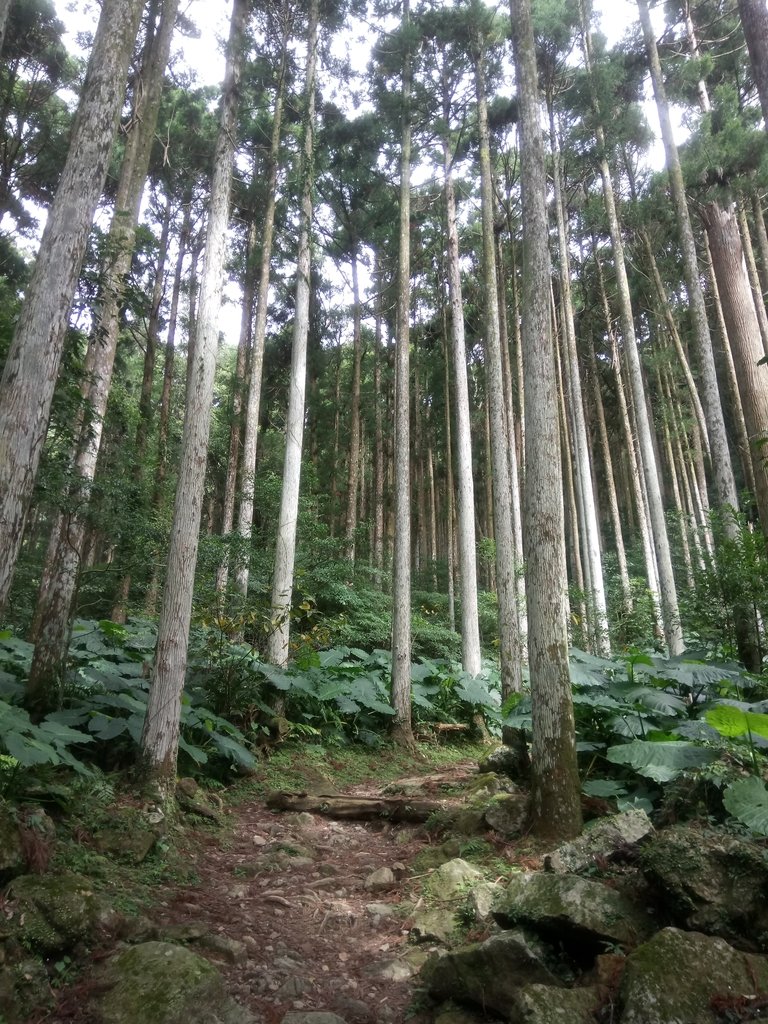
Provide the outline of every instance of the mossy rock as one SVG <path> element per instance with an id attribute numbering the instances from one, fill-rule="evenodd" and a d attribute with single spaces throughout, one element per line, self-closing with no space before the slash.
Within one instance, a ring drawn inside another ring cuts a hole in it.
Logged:
<path id="1" fill-rule="evenodd" d="M 430 877 L 424 888 L 427 897 L 440 903 L 451 902 L 457 902 L 470 891 L 473 886 L 486 880 L 484 874 L 462 858 L 455 858 L 446 862 L 436 869 Z"/>
<path id="2" fill-rule="evenodd" d="M 58 875 L 49 874 L 40 876 L 29 875 L 16 878 L 7 889 L 8 908 L 11 912 L 5 927 L 23 947 L 46 955 L 50 955 L 70 949 L 78 942 L 95 938 L 101 930 L 114 928 L 119 922 L 119 916 L 93 888 L 88 880 L 80 875 L 67 873 Z"/>
<path id="3" fill-rule="evenodd" d="M 509 1020 L 515 1024 L 595 1024 L 595 1013 L 600 1008 L 601 998 L 597 988 L 555 988 L 549 985 L 535 984 L 522 987 L 515 993 L 513 1005 L 509 1012 Z"/>
<path id="4" fill-rule="evenodd" d="M 24 1024 L 35 1015 L 53 1007 L 53 1000 L 49 977 L 42 962 L 33 958 L 27 958 L 16 963 L 0 967 L 0 1023 L 5 1024 Z"/>
<path id="5" fill-rule="evenodd" d="M 501 835 L 509 838 L 521 835 L 527 822 L 529 810 L 529 799 L 526 793 L 519 791 L 517 793 L 497 796 L 488 803 L 484 810 L 485 824 Z"/>
<path id="6" fill-rule="evenodd" d="M 655 929 L 655 922 L 645 910 L 611 888 L 575 875 L 557 875 L 535 872 L 511 875 L 505 893 L 498 901 L 492 915 L 502 927 L 513 927 L 518 924 L 525 924 L 544 937 L 555 937 L 567 950 L 584 963 L 590 963 L 594 955 L 602 951 L 607 942 L 631 949 L 648 938 Z"/>
<path id="7" fill-rule="evenodd" d="M 98 851 L 120 862 L 136 865 L 144 861 L 154 846 L 160 833 L 159 829 L 149 824 L 146 814 L 134 807 L 114 808 L 109 814 L 104 826 L 95 833 L 95 846 Z"/>
<path id="8" fill-rule="evenodd" d="M 430 996 L 439 1001 L 451 999 L 461 1003 L 468 1003 L 497 1012 L 507 1019 L 509 1011 L 521 986 L 532 984 L 542 984 L 556 988 L 561 983 L 544 963 L 536 950 L 521 933 L 508 932 L 490 938 L 483 942 L 466 946 L 440 957 L 433 957 L 422 969 L 420 977 Z"/>
<path id="9" fill-rule="evenodd" d="M 22 873 L 25 869 L 25 859 L 16 815 L 11 807 L 4 801 L 0 801 L 0 882 L 4 882 Z"/>
<path id="10" fill-rule="evenodd" d="M 212 964 L 184 947 L 161 942 L 149 942 L 121 951 L 106 964 L 100 975 L 100 988 L 104 993 L 94 1008 L 95 1018 L 102 1024 L 188 1024 L 257 1024 L 252 1015 L 228 997 L 223 978 Z"/>
<path id="11" fill-rule="evenodd" d="M 748 840 L 709 830 L 701 830 L 683 826 L 672 826 L 661 833 L 642 852 L 641 866 L 647 880 L 659 894 L 661 906 L 673 925 L 717 936 L 750 948 L 768 948 L 768 859 L 764 851 Z"/>
<path id="12" fill-rule="evenodd" d="M 415 863 L 418 872 L 425 872 L 439 867 L 447 862 L 460 856 L 461 852 L 461 841 L 457 839 L 450 839 L 438 845 L 426 847 L 418 853 Z"/>
<path id="13" fill-rule="evenodd" d="M 768 958 L 738 951 L 722 939 L 666 927 L 628 957 L 620 992 L 621 1024 L 718 1024 L 725 1020 L 746 1020 L 741 1011 L 747 1010 L 758 994 L 768 991 Z"/>

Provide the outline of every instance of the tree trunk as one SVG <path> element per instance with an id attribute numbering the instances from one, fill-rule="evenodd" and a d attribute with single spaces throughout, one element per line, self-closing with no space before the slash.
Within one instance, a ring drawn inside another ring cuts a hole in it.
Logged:
<path id="1" fill-rule="evenodd" d="M 607 657 L 610 653 L 610 640 L 600 542 L 596 498 L 593 486 L 587 431 L 571 291 L 571 276 L 565 220 L 561 162 L 552 103 L 549 99 L 550 143 L 553 161 L 554 194 L 559 252 L 559 274 L 563 312 L 564 366 L 570 403 L 576 472 L 578 476 L 583 510 L 585 561 L 589 568 L 590 586 L 588 597 L 591 631 L 594 637 L 596 653 Z"/>
<path id="2" fill-rule="evenodd" d="M 215 148 L 194 354 L 188 379 L 187 404 L 165 587 L 159 621 L 155 662 L 141 744 L 143 766 L 150 779 L 158 785 L 162 799 L 169 798 L 175 777 L 180 727 L 180 704 L 184 687 L 193 592 L 204 491 L 207 448 L 210 428 L 215 368 L 219 336 L 218 324 L 223 286 L 225 253 L 241 76 L 245 55 L 249 0 L 234 0 L 221 102 L 219 130 Z"/>
<path id="3" fill-rule="evenodd" d="M 2 52 L 9 13 L 13 0 L 0 0 L 0 52 Z"/>
<path id="4" fill-rule="evenodd" d="M 360 402 L 362 354 L 362 321 L 357 250 L 357 242 L 353 241 L 350 258 L 351 262 L 353 298 L 353 362 L 348 467 L 346 522 L 345 527 L 345 555 L 354 565 L 355 557 L 355 534 L 357 527 L 357 497 L 360 473 Z"/>
<path id="5" fill-rule="evenodd" d="M 510 4 L 520 113 L 523 250 L 522 342 L 525 379 L 526 463 L 524 498 L 526 589 L 528 600 L 528 643 L 533 715 L 531 824 L 534 834 L 555 840 L 576 836 L 581 830 L 580 786 L 576 758 L 575 735 L 568 656 L 565 552 L 564 548 L 562 470 L 559 449 L 555 362 L 550 323 L 549 294 L 550 270 L 544 149 L 541 137 L 537 66 L 529 0 L 513 0 Z"/>
<path id="6" fill-rule="evenodd" d="M 738 0 L 738 7 L 762 110 L 766 130 L 768 130 L 768 11 L 764 0 Z"/>
<path id="7" fill-rule="evenodd" d="M 703 216 L 711 249 L 714 270 L 721 299 L 728 335 L 731 345 L 748 436 L 755 482 L 755 496 L 763 532 L 768 537 L 768 471 L 765 446 L 768 435 L 768 367 L 757 363 L 764 357 L 753 298 L 745 266 L 737 218 L 733 209 L 727 210 L 715 202 L 704 207 Z"/>
<path id="8" fill-rule="evenodd" d="M 272 586 L 272 607 L 273 627 L 267 642 L 266 655 L 269 662 L 280 667 L 286 665 L 289 657 L 290 622 L 298 519 L 305 410 L 311 279 L 311 239 L 313 208 L 315 103 L 319 0 L 311 0 L 307 33 L 307 61 L 305 85 L 304 133 L 301 169 L 301 202 L 291 370 L 285 437 L 285 454 L 281 503 L 277 534 Z"/>
<path id="9" fill-rule="evenodd" d="M 256 283 L 256 266 L 254 260 L 254 253 L 256 242 L 256 231 L 255 214 L 251 212 L 247 231 L 240 331 L 234 379 L 232 383 L 232 404 L 229 447 L 223 504 L 221 532 L 222 538 L 226 541 L 233 528 L 236 496 L 237 470 L 240 459 L 243 428 L 243 400 L 246 383 L 246 373 L 249 354 L 252 350 L 252 333 Z M 230 554 L 228 548 L 217 571 L 216 590 L 221 600 L 226 591 L 229 577 Z"/>
<path id="10" fill-rule="evenodd" d="M 134 129 L 129 137 L 120 171 L 114 212 L 108 239 L 109 260 L 100 283 L 100 294 L 87 354 L 85 380 L 82 388 L 85 412 L 73 464 L 75 510 L 59 533 L 61 542 L 54 555 L 54 567 L 51 571 L 52 591 L 40 593 L 39 600 L 43 606 L 37 617 L 42 630 L 34 639 L 35 649 L 27 685 L 27 702 L 39 711 L 46 703 L 46 688 L 59 677 L 66 654 L 70 622 L 84 546 L 90 492 L 96 472 L 119 335 L 119 317 L 126 279 L 130 269 L 140 208 L 160 104 L 165 68 L 168 61 L 179 0 L 167 0 L 161 7 L 159 1 L 160 19 L 157 31 L 148 36 L 133 113 Z"/>
<path id="11" fill-rule="evenodd" d="M 470 409 L 464 326 L 464 309 L 461 282 L 455 196 L 452 172 L 452 159 L 446 139 L 443 143 L 444 177 L 447 229 L 448 280 L 450 309 L 451 351 L 453 371 L 456 432 L 456 500 L 459 565 L 462 653 L 462 666 L 469 675 L 476 676 L 481 672 L 481 654 L 478 612 L 476 541 L 474 518 L 475 507 Z M 444 89 L 444 105 L 449 101 Z M 446 403 L 448 403 L 448 392 L 446 384 Z"/>
<path id="12" fill-rule="evenodd" d="M 382 582 L 382 572 L 384 564 L 384 476 L 385 450 L 383 430 L 383 402 L 381 375 L 382 343 L 382 277 L 380 269 L 380 256 L 376 250 L 374 268 L 374 285 L 376 290 L 375 311 L 375 344 L 373 377 L 374 383 L 374 522 L 373 564 L 377 572 L 377 579 L 380 587 Z"/>
<path id="13" fill-rule="evenodd" d="M 241 491 L 237 526 L 241 547 L 236 569 L 236 587 L 243 600 L 247 597 L 250 567 L 248 548 L 251 536 L 254 510 L 255 478 L 264 352 L 266 333 L 272 252 L 277 193 L 278 163 L 286 82 L 288 34 L 287 29 L 282 41 L 281 63 L 274 106 L 267 189 L 267 202 L 261 232 L 261 255 L 256 303 L 256 317 L 251 348 L 249 381 L 244 420 L 240 480 Z"/>
<path id="14" fill-rule="evenodd" d="M 397 282 L 397 334 L 395 355 L 394 528 L 392 646 L 392 702 L 395 712 L 392 729 L 394 741 L 408 747 L 414 747 L 411 710 L 411 578 L 410 443 L 410 361 L 409 356 L 410 334 L 410 218 L 412 57 L 408 49 L 403 60 L 402 85 L 402 121 L 399 232 L 399 258 Z M 405 35 L 410 30 L 410 0 L 402 0 L 402 27 Z"/>
<path id="15" fill-rule="evenodd" d="M 517 601 L 515 547 L 513 529 L 509 450 L 509 436 L 507 430 L 497 288 L 493 202 L 493 194 L 484 56 L 478 41 L 475 41 L 474 65 L 477 105 L 482 226 L 483 230 L 482 263 L 482 281 L 485 317 L 486 391 L 490 424 L 490 448 L 493 485 L 493 517 L 496 546 L 495 571 L 498 601 L 499 647 L 502 700 L 522 689 L 522 668 Z"/>
<path id="16" fill-rule="evenodd" d="M 757 316 L 764 353 L 768 355 L 768 318 L 760 284 L 751 236 L 742 198 L 737 199 L 737 209 L 738 219 L 748 277 L 753 296 L 755 311 Z"/>
<path id="17" fill-rule="evenodd" d="M 104 0 L 64 169 L 48 217 L 25 300 L 0 381 L 0 527 L 0 615 L 5 607 L 22 539 L 24 524 L 45 438 L 72 303 L 95 211 L 100 198 L 126 87 L 127 71 L 144 4 L 143 0 Z"/>
<path id="18" fill-rule="evenodd" d="M 678 603 L 655 451 L 635 330 L 630 291 L 626 270 L 623 240 L 619 223 L 611 174 L 606 156 L 606 140 L 602 124 L 598 123 L 595 128 L 600 156 L 599 167 L 602 180 L 604 200 L 613 248 L 622 327 L 630 384 L 633 395 L 647 499 L 658 571 L 664 631 L 669 654 L 675 656 L 681 654 L 684 648 Z M 582 1 L 582 16 L 584 40 L 584 56 L 588 74 L 592 74 L 591 35 Z M 593 97 L 595 112 L 599 119 L 598 101 Z"/>

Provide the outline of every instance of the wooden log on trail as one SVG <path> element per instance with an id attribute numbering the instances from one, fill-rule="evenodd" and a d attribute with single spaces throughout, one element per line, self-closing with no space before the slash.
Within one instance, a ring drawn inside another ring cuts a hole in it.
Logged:
<path id="1" fill-rule="evenodd" d="M 425 822 L 433 813 L 443 810 L 445 805 L 441 802 L 415 798 L 341 796 L 333 794 L 279 791 L 273 791 L 267 795 L 266 804 L 269 809 L 282 811 L 311 812 L 342 820 L 367 820 L 382 818 L 395 822 Z"/>

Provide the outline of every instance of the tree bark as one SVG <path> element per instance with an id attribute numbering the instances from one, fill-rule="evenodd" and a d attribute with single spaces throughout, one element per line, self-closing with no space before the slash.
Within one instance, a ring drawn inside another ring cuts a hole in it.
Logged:
<path id="1" fill-rule="evenodd" d="M 359 487 L 360 469 L 360 406 L 362 351 L 362 320 L 357 249 L 357 243 L 354 239 L 350 256 L 352 276 L 353 304 L 353 362 L 348 463 L 347 504 L 345 530 L 345 555 L 354 565 L 355 557 L 355 535 L 357 527 L 357 495 Z"/>
<path id="2" fill-rule="evenodd" d="M 129 137 L 121 167 L 108 246 L 109 260 L 100 283 L 100 294 L 87 354 L 85 379 L 82 388 L 85 413 L 79 428 L 79 437 L 73 459 L 73 491 L 74 511 L 58 529 L 59 543 L 54 554 L 54 566 L 47 575 L 52 586 L 38 595 L 42 606 L 36 616 L 41 631 L 34 637 L 35 649 L 27 685 L 27 703 L 40 711 L 46 703 L 46 690 L 59 677 L 66 655 L 70 623 L 86 535 L 86 516 L 98 461 L 119 335 L 119 317 L 126 279 L 130 269 L 140 208 L 160 104 L 164 73 L 169 57 L 179 0 L 157 1 L 151 14 L 161 16 L 156 30 L 150 25 L 133 112 L 134 128 Z"/>
<path id="3" fill-rule="evenodd" d="M 215 148 L 204 259 L 198 308 L 193 360 L 188 377 L 187 404 L 165 587 L 159 621 L 155 662 L 141 742 L 142 767 L 158 788 L 163 799 L 167 799 L 174 783 L 180 730 L 180 706 L 184 687 L 193 592 L 203 500 L 214 381 L 219 334 L 218 323 L 223 286 L 226 241 L 241 77 L 245 56 L 245 33 L 250 5 L 249 0 L 234 0 L 220 111 L 220 124 Z"/>
<path id="4" fill-rule="evenodd" d="M 449 150 L 448 139 L 443 140 L 444 190 L 446 208 L 448 277 L 450 312 L 451 350 L 454 384 L 454 411 L 456 426 L 456 500 L 459 565 L 462 653 L 462 668 L 474 677 L 481 672 L 481 654 L 478 612 L 476 541 L 474 518 L 475 509 L 471 427 L 464 321 L 464 309 L 461 282 L 455 192 L 452 173 L 452 157 Z M 447 91 L 444 86 L 444 115 L 446 125 L 445 107 L 448 102 Z M 446 383 L 446 404 L 449 399 Z"/>
<path id="5" fill-rule="evenodd" d="M 485 314 L 486 392 L 490 425 L 490 451 L 493 486 L 493 518 L 496 547 L 495 572 L 498 601 L 499 645 L 502 699 L 522 690 L 522 669 L 517 602 L 515 544 L 513 531 L 509 447 L 504 390 L 497 286 L 492 179 L 484 55 L 479 40 L 475 40 L 474 63 L 478 125 L 482 231 L 482 282 Z"/>
<path id="6" fill-rule="evenodd" d="M 221 534 L 224 542 L 233 529 L 236 494 L 237 471 L 241 453 L 241 443 L 243 431 L 243 401 L 249 352 L 252 352 L 252 336 L 256 281 L 256 267 L 254 261 L 254 253 L 256 242 L 255 212 L 250 212 L 250 220 L 247 226 L 247 232 L 240 330 L 234 379 L 232 383 L 232 401 L 229 450 L 223 504 Z M 225 550 L 224 556 L 217 571 L 216 590 L 222 600 L 228 586 L 230 559 L 229 550 Z"/>
<path id="7" fill-rule="evenodd" d="M 757 365 L 764 356 L 753 298 L 745 266 L 737 218 L 733 209 L 727 210 L 715 202 L 704 207 L 703 216 L 711 249 L 713 265 L 734 360 L 749 443 L 755 482 L 755 497 L 763 532 L 768 537 L 768 467 L 766 463 L 766 441 L 768 437 L 768 365 Z"/>
<path id="8" fill-rule="evenodd" d="M 765 126 L 768 132 L 768 11 L 765 0 L 738 0 L 738 7 L 762 110 Z"/>
<path id="9" fill-rule="evenodd" d="M 403 63 L 401 94 L 402 116 L 399 228 L 399 259 L 397 279 L 397 333 L 395 355 L 394 528 L 392 647 L 392 702 L 395 712 L 392 728 L 394 741 L 409 748 L 414 746 L 411 709 L 411 559 L 410 460 L 410 292 L 410 220 L 412 56 L 407 42 Z M 402 0 L 402 28 L 404 36 L 410 31 L 410 0 Z"/>
<path id="10" fill-rule="evenodd" d="M 0 0 L 0 53 L 2 52 L 9 13 L 13 0 Z"/>
<path id="11" fill-rule="evenodd" d="M 619 223 L 611 174 L 606 155 L 606 141 L 597 101 L 593 96 L 593 106 L 598 120 L 595 129 L 600 154 L 599 167 L 602 180 L 604 201 L 614 253 L 614 259 L 620 308 L 620 317 L 626 352 L 628 372 L 635 408 L 645 485 L 658 573 L 665 638 L 670 655 L 680 655 L 684 649 L 680 616 L 655 451 L 635 330 L 630 290 L 626 270 L 623 239 Z M 588 15 L 582 0 L 582 28 L 584 39 L 584 56 L 588 74 L 592 75 L 591 34 L 588 23 Z"/>
<path id="12" fill-rule="evenodd" d="M 562 472 L 559 448 L 555 361 L 550 324 L 549 291 L 550 269 L 544 150 L 541 136 L 537 65 L 529 0 L 510 0 L 520 116 L 523 249 L 522 345 L 525 380 L 526 454 L 524 501 L 526 588 L 528 600 L 528 643 L 533 715 L 531 824 L 535 835 L 564 840 L 581 832 L 580 785 L 576 758 L 575 735 L 568 656 L 565 552 L 564 548 Z"/>
<path id="13" fill-rule="evenodd" d="M 301 169 L 301 199 L 291 371 L 285 438 L 285 453 L 280 513 L 278 524 L 272 586 L 272 629 L 267 642 L 266 655 L 269 662 L 280 667 L 286 665 L 289 657 L 290 624 L 298 519 L 305 410 L 311 279 L 311 239 L 313 208 L 315 104 L 319 6 L 318 0 L 311 0 L 307 33 L 307 62 L 305 82 L 304 132 Z"/>
<path id="14" fill-rule="evenodd" d="M 72 303 L 92 222 L 101 193 L 126 87 L 127 72 L 144 4 L 143 0 L 104 0 L 64 169 L 48 217 L 25 300 L 0 381 L 0 616 L 4 610 L 21 544 L 25 520 L 45 438 Z"/>
<path id="15" fill-rule="evenodd" d="M 240 478 L 241 491 L 237 527 L 241 547 L 236 568 L 236 586 L 241 598 L 247 598 L 250 567 L 248 547 L 251 539 L 254 510 L 255 479 L 262 380 L 275 215 L 277 197 L 276 193 L 279 152 L 286 81 L 288 34 L 287 28 L 282 41 L 280 71 L 274 105 L 267 188 L 267 201 L 261 233 L 261 254 L 256 302 L 256 316 L 251 347 L 250 368 L 243 432 Z"/>
<path id="16" fill-rule="evenodd" d="M 588 598 L 591 627 L 596 653 L 607 657 L 610 653 L 610 639 L 595 492 L 593 486 L 580 368 L 577 347 L 572 295 L 570 262 L 566 230 L 560 152 L 551 97 L 549 100 L 550 144 L 553 161 L 554 199 L 558 235 L 559 261 L 559 276 L 562 298 L 565 378 L 567 382 L 575 453 L 575 467 L 580 486 L 583 514 L 585 560 L 589 568 L 589 589 Z"/>

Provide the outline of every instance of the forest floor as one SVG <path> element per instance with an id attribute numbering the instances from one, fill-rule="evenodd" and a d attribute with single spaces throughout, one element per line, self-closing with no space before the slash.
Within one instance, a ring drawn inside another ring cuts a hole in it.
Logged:
<path id="1" fill-rule="evenodd" d="M 306 755 L 283 753 L 260 777 L 226 794 L 225 827 L 185 828 L 176 839 L 175 855 L 185 867 L 181 878 L 160 880 L 150 894 L 144 912 L 157 938 L 190 942 L 190 947 L 212 960 L 223 974 L 231 995 L 265 1024 L 278 1024 L 289 1011 L 325 1011 L 335 1013 L 349 1024 L 395 1024 L 424 1021 L 414 1001 L 413 977 L 427 956 L 425 949 L 408 943 L 409 919 L 421 900 L 419 856 L 440 840 L 428 826 L 372 821 L 336 821 L 318 814 L 273 812 L 265 807 L 265 792 L 273 788 L 333 791 L 358 796 L 373 796 L 401 789 L 392 776 L 409 776 L 404 783 L 426 782 L 424 794 L 451 805 L 462 782 L 475 772 L 480 748 L 436 746 L 427 750 L 428 761 L 414 761 L 385 752 L 306 760 Z M 88 972 L 59 992 L 55 1012 L 42 1018 L 49 1024 L 85 1024 L 92 1019 L 88 1011 Z M 368 876 L 382 868 L 391 868 L 396 881 L 371 889 Z M 96 957 L 97 961 L 112 952 L 107 948 Z"/>

